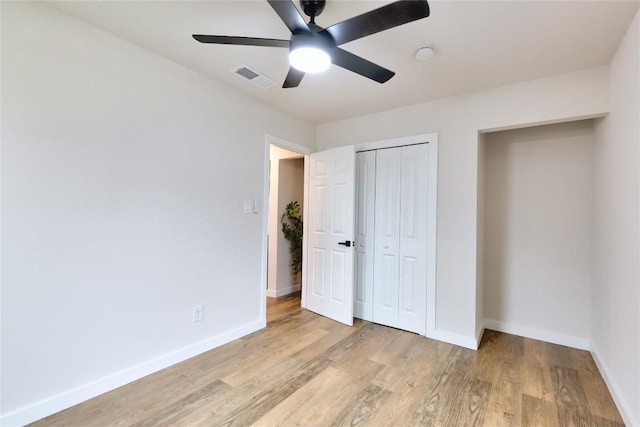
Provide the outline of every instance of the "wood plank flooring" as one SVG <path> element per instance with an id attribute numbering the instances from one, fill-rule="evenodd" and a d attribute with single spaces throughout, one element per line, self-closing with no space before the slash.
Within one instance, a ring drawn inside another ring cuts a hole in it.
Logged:
<path id="1" fill-rule="evenodd" d="M 485 332 L 480 349 L 476 352 L 402 331 L 358 320 L 353 327 L 347 327 L 300 308 L 299 293 L 278 299 L 269 299 L 267 328 L 36 422 L 34 426 L 404 426 L 622 426 L 623 422 L 589 353 L 583 351 L 491 331 Z"/>

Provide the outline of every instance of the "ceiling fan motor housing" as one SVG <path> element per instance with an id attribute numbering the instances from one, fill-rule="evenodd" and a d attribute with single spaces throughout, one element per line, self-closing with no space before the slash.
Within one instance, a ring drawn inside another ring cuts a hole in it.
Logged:
<path id="1" fill-rule="evenodd" d="M 308 46 L 312 46 L 329 52 L 331 48 L 337 46 L 330 35 L 316 32 L 312 30 L 314 32 L 300 33 L 293 34 L 290 43 L 290 51 L 300 47 Z"/>
<path id="2" fill-rule="evenodd" d="M 313 19 L 321 14 L 325 6 L 326 0 L 300 0 L 300 4 L 304 12 L 307 16 L 311 17 L 313 23 Z"/>

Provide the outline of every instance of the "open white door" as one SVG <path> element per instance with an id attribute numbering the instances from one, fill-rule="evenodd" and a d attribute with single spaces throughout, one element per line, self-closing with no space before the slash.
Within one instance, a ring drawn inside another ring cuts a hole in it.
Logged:
<path id="1" fill-rule="evenodd" d="M 354 291 L 353 270 L 354 257 L 353 255 L 355 172 L 355 150 L 353 145 L 311 154 L 309 158 L 309 177 L 307 219 L 308 224 L 306 242 L 307 248 L 307 263 L 306 306 L 309 310 L 351 326 L 353 322 L 353 295 Z"/>

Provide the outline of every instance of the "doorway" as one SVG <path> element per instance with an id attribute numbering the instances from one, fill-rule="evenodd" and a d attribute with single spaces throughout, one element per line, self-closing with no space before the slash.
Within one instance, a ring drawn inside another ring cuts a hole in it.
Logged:
<path id="1" fill-rule="evenodd" d="M 276 298 L 300 291 L 301 281 L 301 274 L 291 274 L 291 264 L 290 243 L 286 240 L 281 230 L 281 218 L 288 204 L 294 202 L 302 208 L 304 192 L 304 160 L 302 154 L 271 144 L 270 151 L 270 163 L 268 243 L 267 288 L 267 297 Z"/>
<path id="2" fill-rule="evenodd" d="M 265 174 L 265 228 L 267 232 L 265 238 L 263 277 L 264 277 L 263 289 L 264 295 L 265 319 L 271 321 L 274 317 L 272 312 L 286 300 L 286 305 L 296 304 L 300 306 L 301 273 L 292 274 L 291 267 L 290 243 L 286 240 L 282 231 L 281 219 L 287 205 L 292 202 L 297 202 L 303 212 L 305 186 L 304 181 L 304 156 L 313 150 L 272 136 L 267 136 L 265 154 L 266 161 Z"/>

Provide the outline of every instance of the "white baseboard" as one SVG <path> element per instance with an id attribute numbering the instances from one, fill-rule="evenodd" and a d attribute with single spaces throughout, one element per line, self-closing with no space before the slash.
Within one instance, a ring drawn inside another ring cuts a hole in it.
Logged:
<path id="1" fill-rule="evenodd" d="M 485 329 L 484 320 L 477 328 L 476 335 L 475 340 L 476 338 L 476 349 L 478 349 L 480 345 Z"/>
<path id="2" fill-rule="evenodd" d="M 589 351 L 591 347 L 590 339 L 565 335 L 554 332 L 542 330 L 538 329 L 510 323 L 502 322 L 490 319 L 484 319 L 484 327 L 488 329 L 520 336 L 552 343 L 580 349 Z"/>
<path id="3" fill-rule="evenodd" d="M 632 413 L 629 405 L 623 397 L 619 390 L 619 387 L 610 372 L 600 353 L 594 343 L 591 341 L 591 353 L 596 365 L 610 392 L 617 407 L 620 412 L 626 426 L 640 426 L 640 419 L 632 419 Z"/>
<path id="4" fill-rule="evenodd" d="M 298 292 L 302 289 L 300 284 L 296 284 L 291 286 L 274 290 L 270 289 L 267 289 L 267 295 L 268 297 L 275 298 L 291 294 L 291 293 Z"/>
<path id="5" fill-rule="evenodd" d="M 91 382 L 5 414 L 0 417 L 0 425 L 4 427 L 17 426 L 22 426 L 53 414 L 111 390 L 178 363 L 261 329 L 266 326 L 265 320 L 259 320 L 223 333 L 153 359 L 101 378 Z"/>
<path id="6" fill-rule="evenodd" d="M 434 339 L 456 345 L 467 348 L 473 350 L 477 350 L 479 342 L 475 337 L 462 335 L 446 331 L 436 329 L 436 330 L 427 331 L 426 337 Z"/>

